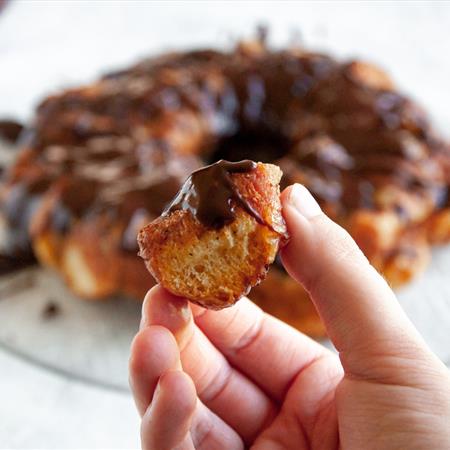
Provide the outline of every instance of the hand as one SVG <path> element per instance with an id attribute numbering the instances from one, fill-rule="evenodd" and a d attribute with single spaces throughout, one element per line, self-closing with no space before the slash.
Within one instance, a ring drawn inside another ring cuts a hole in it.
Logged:
<path id="1" fill-rule="evenodd" d="M 133 342 L 130 363 L 130 380 L 137 407 L 142 417 L 141 434 L 143 449 L 238 449 L 249 447 L 256 449 L 415 449 L 450 448 L 450 377 L 446 368 L 427 347 L 403 312 L 387 284 L 370 265 L 348 234 L 324 215 L 315 201 L 304 187 L 295 184 L 282 194 L 283 211 L 292 239 L 282 252 L 283 261 L 290 274 L 308 290 L 326 326 L 330 338 L 339 352 L 337 356 L 309 338 L 263 312 L 247 299 L 242 299 L 233 307 L 217 312 L 191 306 L 184 300 L 173 296 L 160 287 L 153 288 L 146 296 L 140 330 Z"/>

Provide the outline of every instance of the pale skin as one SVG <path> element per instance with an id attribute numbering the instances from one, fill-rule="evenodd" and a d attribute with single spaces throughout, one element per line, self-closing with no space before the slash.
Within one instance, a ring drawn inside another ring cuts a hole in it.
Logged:
<path id="1" fill-rule="evenodd" d="M 338 356 L 304 335 L 263 312 L 247 299 L 241 299 L 235 306 L 217 312 L 190 305 L 186 300 L 173 296 L 159 286 L 154 287 L 145 297 L 141 327 L 132 344 L 130 363 L 130 382 L 138 410 L 142 417 L 141 430 L 142 447 L 149 450 L 236 449 L 250 448 L 259 450 L 318 449 L 450 449 L 450 372 L 428 348 L 400 307 L 391 289 L 371 266 L 347 233 L 323 214 L 314 199 L 302 185 L 286 188 L 282 195 L 283 213 L 292 239 L 282 251 L 283 262 L 290 275 L 308 290 L 326 326 L 328 334 L 338 351 Z"/>

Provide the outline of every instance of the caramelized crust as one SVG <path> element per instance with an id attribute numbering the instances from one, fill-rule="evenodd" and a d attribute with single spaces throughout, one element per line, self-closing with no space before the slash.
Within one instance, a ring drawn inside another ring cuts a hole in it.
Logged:
<path id="1" fill-rule="evenodd" d="M 269 265 L 274 261 L 280 240 L 286 238 L 286 229 L 281 213 L 281 205 L 279 199 L 279 181 L 282 173 L 276 166 L 260 163 L 251 172 L 231 174 L 233 183 L 239 193 L 245 200 L 250 202 L 264 222 L 260 222 L 240 205 L 235 205 L 235 217 L 231 222 L 218 228 L 213 228 L 203 225 L 190 210 L 175 210 L 155 220 L 140 231 L 138 238 L 140 253 L 151 273 L 165 288 L 177 295 L 185 297 L 202 306 L 213 309 L 219 309 L 232 305 L 265 277 Z"/>

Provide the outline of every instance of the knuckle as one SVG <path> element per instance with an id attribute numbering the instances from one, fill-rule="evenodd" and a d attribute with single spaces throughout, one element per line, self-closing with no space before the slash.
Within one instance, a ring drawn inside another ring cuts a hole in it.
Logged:
<path id="1" fill-rule="evenodd" d="M 233 347 L 234 354 L 242 353 L 247 349 L 251 347 L 257 342 L 258 342 L 263 332 L 264 327 L 265 317 L 261 311 L 251 324 L 239 337 L 236 341 Z"/>
<path id="2" fill-rule="evenodd" d="M 206 380 L 203 382 L 204 386 L 199 393 L 200 398 L 207 404 L 209 404 L 217 400 L 226 389 L 230 382 L 233 375 L 233 369 L 226 363 L 225 363 L 218 366 L 212 375 L 208 370 L 204 376 Z"/>
<path id="3" fill-rule="evenodd" d="M 211 419 L 207 420 L 196 420 L 191 429 L 191 434 L 193 441 L 195 449 L 200 450 L 204 449 L 208 449 L 214 434 L 214 425 Z"/>

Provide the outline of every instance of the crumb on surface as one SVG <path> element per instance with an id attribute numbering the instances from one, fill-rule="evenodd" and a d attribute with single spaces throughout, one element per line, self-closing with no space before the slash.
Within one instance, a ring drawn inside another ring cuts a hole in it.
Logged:
<path id="1" fill-rule="evenodd" d="M 61 313 L 61 309 L 59 305 L 59 304 L 52 300 L 49 300 L 42 310 L 42 317 L 47 320 L 48 319 L 52 319 L 59 315 Z"/>

